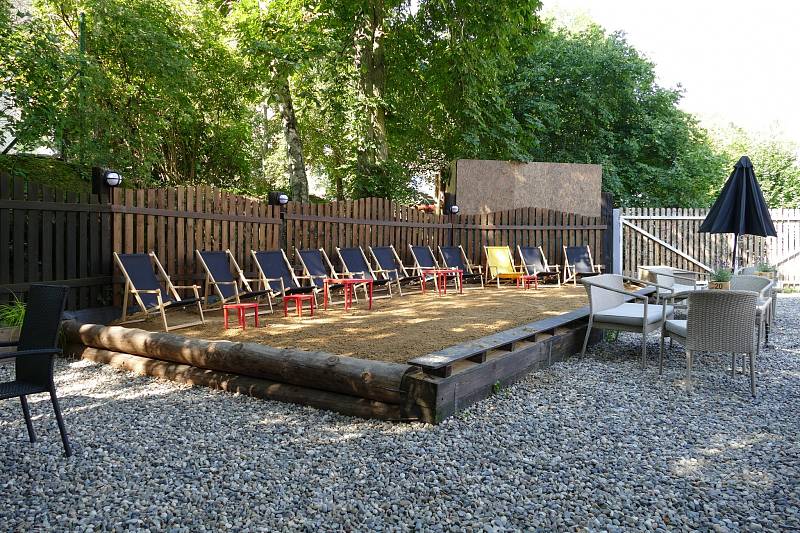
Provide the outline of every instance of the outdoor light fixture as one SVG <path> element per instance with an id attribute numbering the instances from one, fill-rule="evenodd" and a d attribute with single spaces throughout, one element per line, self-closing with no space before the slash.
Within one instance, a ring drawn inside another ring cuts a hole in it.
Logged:
<path id="1" fill-rule="evenodd" d="M 99 167 L 92 167 L 92 193 L 99 195 L 108 192 L 108 189 L 119 186 L 122 182 L 122 177 L 118 171 Z"/>
<path id="2" fill-rule="evenodd" d="M 120 185 L 122 181 L 122 177 L 119 173 L 115 171 L 107 170 L 104 174 L 104 178 L 107 185 L 111 187 L 115 187 Z"/>
<path id="3" fill-rule="evenodd" d="M 278 205 L 282 206 L 286 205 L 289 201 L 289 196 L 285 193 L 278 191 L 274 191 L 269 193 L 268 200 L 269 205 Z"/>
<path id="4" fill-rule="evenodd" d="M 458 214 L 460 209 L 458 205 L 451 205 L 449 209 L 450 214 L 456 215 L 457 214 Z"/>

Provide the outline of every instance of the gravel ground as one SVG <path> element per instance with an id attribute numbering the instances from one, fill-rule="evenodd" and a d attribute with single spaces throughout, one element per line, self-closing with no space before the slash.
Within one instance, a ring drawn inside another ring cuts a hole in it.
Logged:
<path id="1" fill-rule="evenodd" d="M 618 342 L 596 346 L 591 357 L 574 359 L 533 375 L 437 426 L 364 421 L 302 407 L 258 400 L 131 375 L 85 362 L 59 362 L 58 386 L 77 455 L 65 460 L 48 400 L 35 398 L 31 405 L 41 441 L 29 445 L 17 401 L 0 402 L 0 428 L 6 445 L 0 450 L 0 530 L 267 530 L 624 530 L 783 531 L 800 529 L 800 416 L 800 297 L 781 297 L 773 349 L 765 350 L 759 364 L 759 398 L 751 400 L 745 376 L 730 377 L 725 371 L 728 357 L 707 356 L 698 362 L 692 395 L 682 389 L 683 361 L 677 348 L 664 375 L 659 377 L 653 363 L 644 373 L 638 367 L 637 337 L 623 335 Z M 658 343 L 653 336 L 649 345 L 654 353 Z"/>

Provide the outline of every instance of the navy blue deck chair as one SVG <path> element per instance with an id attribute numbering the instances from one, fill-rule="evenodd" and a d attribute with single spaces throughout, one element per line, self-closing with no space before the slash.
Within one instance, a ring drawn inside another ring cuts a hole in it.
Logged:
<path id="1" fill-rule="evenodd" d="M 536 275 L 539 279 L 554 278 L 559 287 L 561 283 L 560 279 L 561 277 L 559 265 L 550 266 L 541 247 L 525 246 L 518 245 L 517 249 L 521 264 L 524 270 L 527 275 Z"/>
<path id="2" fill-rule="evenodd" d="M 563 246 L 565 264 L 564 265 L 564 284 L 572 280 L 574 285 L 577 285 L 577 280 L 579 276 L 590 276 L 600 274 L 604 265 L 598 265 L 593 262 L 590 246 L 583 246 Z"/>
<path id="3" fill-rule="evenodd" d="M 465 283 L 474 282 L 480 283 L 480 288 L 484 289 L 484 280 L 483 271 L 481 266 L 472 264 L 467 258 L 462 246 L 439 246 L 439 252 L 444 266 L 450 268 L 455 268 L 460 269 L 463 273 L 463 279 Z"/>
<path id="4" fill-rule="evenodd" d="M 114 259 L 125 279 L 125 284 L 122 308 L 122 317 L 120 323 L 128 323 L 142 321 L 154 314 L 160 314 L 165 331 L 198 325 L 205 324 L 198 285 L 191 285 L 179 286 L 173 284 L 154 252 L 133 254 L 119 254 L 114 252 Z M 170 326 L 167 321 L 166 310 L 186 307 L 196 305 L 201 320 Z M 138 308 L 139 312 L 144 313 L 144 318 L 138 318 L 128 319 L 129 310 L 129 298 L 132 294 L 133 304 Z M 182 298 L 178 293 L 178 289 L 193 291 L 194 296 L 189 298 Z"/>
<path id="5" fill-rule="evenodd" d="M 388 246 L 372 247 L 368 247 L 376 265 L 391 279 L 398 282 L 398 290 L 402 296 L 402 284 L 407 285 L 420 282 L 423 277 L 415 275 L 410 275 L 400 259 L 393 245 Z"/>
<path id="6" fill-rule="evenodd" d="M 331 279 L 337 279 L 338 275 L 332 265 L 324 249 L 310 249 L 302 250 L 296 249 L 297 256 L 303 268 L 304 275 L 311 280 L 317 291 L 324 291 L 324 281 L 326 278 Z M 344 298 L 339 302 L 334 301 L 332 295 L 332 291 L 338 291 L 343 289 L 344 285 L 340 283 L 330 283 L 328 287 L 329 291 L 328 299 L 331 304 L 344 303 Z"/>
<path id="7" fill-rule="evenodd" d="M 309 279 L 305 276 L 297 276 L 291 266 L 285 253 L 282 249 L 266 251 L 250 251 L 258 269 L 262 286 L 270 288 L 274 296 L 282 297 L 286 295 L 299 294 L 314 294 L 316 302 L 316 286 L 312 284 L 307 286 L 302 286 L 299 279 Z"/>
<path id="8" fill-rule="evenodd" d="M 373 287 L 387 290 L 385 294 L 380 297 L 392 297 L 392 284 L 396 285 L 399 290 L 399 281 L 391 279 L 383 269 L 374 270 L 368 261 L 361 247 L 341 248 L 337 247 L 336 250 L 342 265 L 342 272 L 344 276 L 354 278 L 369 279 L 373 280 Z"/>
<path id="9" fill-rule="evenodd" d="M 21 327 L 18 342 L 0 342 L 1 347 L 16 346 L 16 351 L 0 353 L 0 359 L 14 359 L 15 369 L 15 380 L 0 383 L 0 400 L 18 397 L 20 400 L 30 442 L 36 441 L 27 399 L 27 395 L 49 392 L 66 456 L 73 455 L 58 401 L 53 377 L 55 356 L 62 352 L 58 347 L 61 318 L 66 303 L 68 287 L 37 284 L 32 284 L 28 293 L 25 316 Z"/>
<path id="10" fill-rule="evenodd" d="M 443 268 L 437 261 L 430 247 L 428 246 L 417 246 L 409 244 L 410 250 L 415 263 L 414 270 L 418 275 L 422 275 L 423 269 L 439 269 Z M 459 280 L 457 275 L 455 273 L 447 276 L 454 284 L 456 287 Z M 438 292 L 438 277 L 433 276 L 433 280 Z M 426 283 L 430 278 L 426 277 Z"/>
<path id="11" fill-rule="evenodd" d="M 272 291 L 268 288 L 253 290 L 250 282 L 259 283 L 259 278 L 248 279 L 229 250 L 221 251 L 204 251 L 196 250 L 198 261 L 205 272 L 205 295 L 206 308 L 208 308 L 211 298 L 211 290 L 219 301 L 220 305 L 233 301 L 240 303 L 242 299 L 268 300 L 269 311 L 265 310 L 263 312 L 273 312 Z"/>

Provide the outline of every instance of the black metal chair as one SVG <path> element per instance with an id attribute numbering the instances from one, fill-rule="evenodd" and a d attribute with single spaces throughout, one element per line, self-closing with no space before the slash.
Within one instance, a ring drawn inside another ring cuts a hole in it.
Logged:
<path id="1" fill-rule="evenodd" d="M 31 284 L 28 295 L 25 315 L 18 342 L 2 342 L 0 346 L 17 346 L 17 352 L 0 353 L 0 359 L 15 358 L 15 380 L 0 383 L 0 400 L 19 397 L 26 423 L 29 437 L 32 444 L 36 440 L 26 396 L 49 391 L 66 456 L 73 455 L 60 409 L 53 379 L 54 357 L 62 352 L 57 346 L 62 314 L 65 306 L 68 290 L 66 286 Z"/>

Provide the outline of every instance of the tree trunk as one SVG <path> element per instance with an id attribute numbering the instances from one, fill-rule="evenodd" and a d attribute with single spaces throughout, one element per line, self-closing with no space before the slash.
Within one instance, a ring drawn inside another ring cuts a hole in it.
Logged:
<path id="1" fill-rule="evenodd" d="M 299 134 L 295 112 L 293 105 L 288 78 L 280 76 L 275 87 L 275 93 L 282 122 L 288 157 L 287 172 L 291 188 L 291 200 L 302 202 L 309 202 L 309 189 L 305 166 L 302 141 Z"/>
<path id="2" fill-rule="evenodd" d="M 358 152 L 358 163 L 363 168 L 369 168 L 388 160 L 388 149 L 385 120 L 385 104 L 383 100 L 385 89 L 384 32 L 385 4 L 383 0 L 369 0 L 361 18 L 355 37 L 355 57 L 356 67 L 359 73 L 359 96 L 363 103 L 364 119 L 364 137 Z"/>

